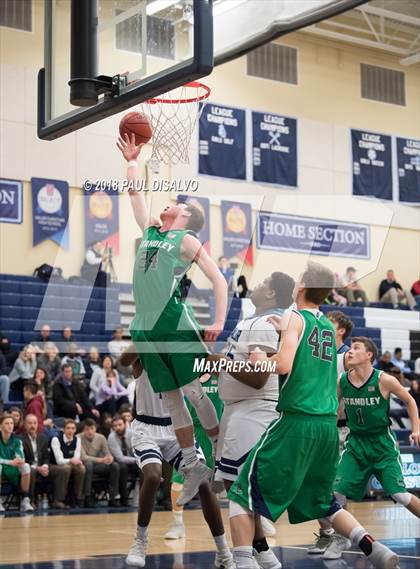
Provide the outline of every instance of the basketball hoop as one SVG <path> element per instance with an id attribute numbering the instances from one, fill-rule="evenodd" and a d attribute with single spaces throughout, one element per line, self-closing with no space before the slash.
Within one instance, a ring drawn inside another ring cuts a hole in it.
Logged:
<path id="1" fill-rule="evenodd" d="M 188 163 L 189 159 L 188 150 L 192 134 L 205 104 L 199 104 L 208 98 L 211 91 L 209 87 L 197 81 L 193 81 L 169 92 L 164 93 L 158 97 L 150 99 L 141 104 L 141 111 L 147 115 L 152 127 L 153 135 L 151 140 L 152 146 L 152 153 L 151 158 L 167 164 Z"/>

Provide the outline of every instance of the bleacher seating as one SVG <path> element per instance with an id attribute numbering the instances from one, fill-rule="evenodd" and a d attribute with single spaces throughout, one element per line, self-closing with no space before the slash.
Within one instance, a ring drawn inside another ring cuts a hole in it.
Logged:
<path id="1" fill-rule="evenodd" d="M 44 324 L 49 324 L 51 328 L 53 339 L 66 325 L 72 328 L 78 342 L 99 345 L 105 351 L 113 329 L 120 325 L 121 320 L 119 300 L 117 287 L 102 288 L 71 284 L 65 281 L 44 283 L 33 277 L 2 274 L 0 278 L 0 331 L 9 337 L 16 348 L 35 340 L 39 334 L 38 330 Z"/>

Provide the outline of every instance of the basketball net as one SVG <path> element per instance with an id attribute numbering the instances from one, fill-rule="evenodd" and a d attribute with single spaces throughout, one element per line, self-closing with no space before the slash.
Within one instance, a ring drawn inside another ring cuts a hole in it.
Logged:
<path id="1" fill-rule="evenodd" d="M 205 105 L 204 101 L 210 96 L 210 88 L 198 81 L 194 81 L 157 97 L 146 101 L 140 105 L 141 111 L 147 115 L 151 124 L 153 135 L 151 140 L 152 148 L 151 160 L 162 162 L 166 164 L 189 163 L 189 157 L 188 152 L 192 134 Z"/>

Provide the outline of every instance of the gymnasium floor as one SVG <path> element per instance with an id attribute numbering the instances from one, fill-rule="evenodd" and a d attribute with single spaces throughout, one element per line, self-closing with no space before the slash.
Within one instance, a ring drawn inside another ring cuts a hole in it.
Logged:
<path id="1" fill-rule="evenodd" d="M 65 569 L 125 569 L 125 555 L 130 546 L 136 520 L 136 513 L 106 513 L 93 514 L 35 515 L 0 518 L 0 568 Z M 146 569 L 212 569 L 214 557 L 213 542 L 199 510 L 187 510 L 185 516 L 188 538 L 174 542 L 165 541 L 162 537 L 171 521 L 171 514 L 167 512 L 155 512 L 149 532 L 150 546 L 150 555 L 147 560 Z M 400 569 L 420 569 L 420 522 L 403 509 L 388 502 L 368 502 L 351 505 L 350 509 L 371 532 L 396 550 L 401 557 Z M 307 556 L 305 545 L 312 541 L 312 533 L 318 528 L 313 522 L 294 526 L 289 525 L 285 515 L 277 524 L 277 536 L 269 541 L 272 546 L 278 546 L 277 551 L 285 569 L 368 569 L 369 565 L 364 557 L 353 551 L 345 554 L 343 560 L 326 562 Z M 228 528 L 227 511 L 223 510 L 224 519 Z"/>

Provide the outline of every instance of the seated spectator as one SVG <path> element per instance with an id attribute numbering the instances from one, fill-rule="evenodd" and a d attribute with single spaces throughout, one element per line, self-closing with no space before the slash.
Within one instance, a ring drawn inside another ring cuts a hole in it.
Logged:
<path id="1" fill-rule="evenodd" d="M 96 432 L 96 422 L 90 419 L 85 419 L 83 426 L 83 430 L 81 434 L 77 435 L 81 440 L 82 449 L 81 454 L 82 461 L 86 468 L 85 485 L 86 506 L 90 507 L 94 506 L 94 497 L 92 493 L 92 483 L 94 475 L 106 479 L 109 483 L 109 506 L 114 507 L 119 505 L 117 497 L 119 493 L 119 464 L 115 462 L 110 452 L 106 439 L 103 435 Z"/>
<path id="2" fill-rule="evenodd" d="M 5 357 L 8 370 L 8 375 L 13 367 L 13 365 L 17 358 L 19 354 L 18 352 L 14 350 L 12 344 L 7 336 L 0 335 L 0 351 L 3 355 Z"/>
<path id="3" fill-rule="evenodd" d="M 124 333 L 123 328 L 119 327 L 119 328 L 115 329 L 113 333 L 113 340 L 108 342 L 108 350 L 115 362 L 127 348 L 130 344 L 130 341 L 122 339 Z"/>
<path id="4" fill-rule="evenodd" d="M 394 355 L 391 361 L 393 365 L 401 370 L 401 372 L 407 375 L 412 375 L 413 371 L 405 362 L 402 358 L 402 349 L 398 347 L 394 349 Z"/>
<path id="5" fill-rule="evenodd" d="M 133 413 L 132 408 L 129 404 L 126 404 L 122 405 L 119 411 L 120 416 L 123 418 L 127 425 L 128 426 L 130 426 L 133 420 Z"/>
<path id="6" fill-rule="evenodd" d="M 64 502 L 69 493 L 69 487 L 71 482 L 76 504 L 79 508 L 84 506 L 84 483 L 86 470 L 81 460 L 81 442 L 80 438 L 76 437 L 76 424 L 74 420 L 70 419 L 66 419 L 64 423 L 64 430 L 56 436 L 52 438 L 50 445 L 51 449 L 50 456 L 50 470 L 53 477 L 62 479 L 62 484 L 55 491 L 55 501 Z"/>
<path id="7" fill-rule="evenodd" d="M 108 445 L 113 456 L 120 466 L 120 483 L 121 493 L 120 504 L 123 506 L 128 506 L 128 479 L 136 480 L 139 475 L 139 471 L 133 451 L 131 439 L 132 439 L 132 433 L 130 427 L 120 415 L 115 415 L 112 420 L 112 430 L 108 437 Z"/>
<path id="8" fill-rule="evenodd" d="M 395 366 L 392 362 L 391 352 L 385 351 L 379 359 L 377 367 L 381 370 L 392 375 L 398 379 L 402 385 L 404 382 L 404 377 L 399 367 Z"/>
<path id="9" fill-rule="evenodd" d="M 23 389 L 23 394 L 25 403 L 24 416 L 29 415 L 34 415 L 37 419 L 37 424 L 40 433 L 44 430 L 44 420 L 46 416 L 46 410 L 45 401 L 40 391 L 38 385 L 34 381 L 30 381 L 25 383 Z"/>
<path id="10" fill-rule="evenodd" d="M 65 508 L 64 500 L 65 498 L 65 472 L 54 472 L 50 470 L 49 440 L 46 435 L 38 431 L 38 421 L 35 415 L 29 414 L 25 417 L 24 424 L 24 430 L 22 437 L 23 448 L 26 462 L 30 465 L 31 471 L 30 499 L 34 504 L 36 485 L 44 480 L 50 480 L 54 482 L 54 495 L 52 507 L 57 508 Z"/>
<path id="11" fill-rule="evenodd" d="M 33 378 L 37 364 L 35 349 L 30 345 L 26 345 L 23 349 L 16 360 L 12 369 L 9 375 L 10 383 L 13 388 L 14 389 L 22 390 L 24 381 L 33 379 Z"/>
<path id="12" fill-rule="evenodd" d="M 112 357 L 108 355 L 105 355 L 102 360 L 102 367 L 95 370 L 92 375 L 89 385 L 90 389 L 90 393 L 89 397 L 95 401 L 96 401 L 101 385 L 106 382 L 106 372 L 114 368 L 114 365 Z M 119 375 L 116 371 L 118 381 L 119 383 Z"/>
<path id="13" fill-rule="evenodd" d="M 51 329 L 48 324 L 44 324 L 41 328 L 37 339 L 30 344 L 35 347 L 37 353 L 43 353 L 45 349 L 46 344 L 52 342 Z"/>
<path id="14" fill-rule="evenodd" d="M 9 409 L 9 413 L 8 413 L 12 418 L 14 423 L 14 427 L 13 431 L 15 435 L 19 435 L 22 434 L 23 430 L 23 412 L 22 408 L 15 406 L 14 406 Z"/>
<path id="15" fill-rule="evenodd" d="M 0 350 L 0 400 L 3 402 L 9 402 L 10 380 L 8 374 L 9 370 L 6 359 Z"/>
<path id="16" fill-rule="evenodd" d="M 89 351 L 89 353 L 83 360 L 85 371 L 85 379 L 90 380 L 92 376 L 94 371 L 101 368 L 101 358 L 98 350 L 96 346 L 92 346 Z"/>
<path id="17" fill-rule="evenodd" d="M 73 367 L 67 364 L 62 367 L 62 372 L 54 383 L 53 392 L 54 412 L 56 416 L 75 419 L 77 416 L 80 419 L 99 417 L 99 412 L 93 406 L 86 394 L 84 387 L 78 382 L 73 379 Z"/>
<path id="18" fill-rule="evenodd" d="M 411 396 L 415 399 L 419 412 L 419 417 L 420 415 L 420 381 L 416 380 L 412 380 L 409 392 Z"/>
<path id="19" fill-rule="evenodd" d="M 118 380 L 117 373 L 115 369 L 111 369 L 106 372 L 106 380 L 100 387 L 96 399 L 96 408 L 101 412 L 108 412 L 114 415 L 122 404 L 128 403 L 127 391 Z"/>
<path id="20" fill-rule="evenodd" d="M 33 382 L 38 386 L 39 389 L 43 394 L 45 398 L 47 379 L 47 375 L 46 371 L 42 368 L 41 367 L 37 367 L 33 378 Z"/>
<path id="21" fill-rule="evenodd" d="M 73 372 L 73 377 L 78 381 L 83 381 L 86 374 L 82 358 L 78 353 L 78 349 L 77 344 L 71 343 L 69 346 L 68 354 L 62 358 L 61 365 L 67 364 L 72 366 Z"/>
<path id="22" fill-rule="evenodd" d="M 379 298 L 381 302 L 390 303 L 392 304 L 394 308 L 399 308 L 400 302 L 405 300 L 411 310 L 415 310 L 416 303 L 410 291 L 408 290 L 404 290 L 400 284 L 396 280 L 395 275 L 393 270 L 387 270 L 387 278 L 381 281 L 379 288 Z"/>
<path id="23" fill-rule="evenodd" d="M 420 279 L 416 281 L 415 281 L 412 286 L 410 291 L 413 297 L 420 297 Z"/>
<path id="24" fill-rule="evenodd" d="M 100 418 L 98 428 L 98 432 L 102 434 L 106 437 L 107 439 L 112 429 L 112 420 L 113 416 L 109 413 L 105 412 L 100 415 Z"/>
<path id="25" fill-rule="evenodd" d="M 61 367 L 61 363 L 57 346 L 51 342 L 47 342 L 44 347 L 44 353 L 38 355 L 37 360 L 38 366 L 45 370 L 47 375 L 47 379 L 44 384 L 45 391 L 47 400 L 52 398 L 52 386 L 53 382 L 57 376 L 60 372 Z"/>
<path id="26" fill-rule="evenodd" d="M 345 274 L 341 278 L 341 287 L 340 293 L 345 296 L 349 304 L 351 304 L 360 299 L 365 305 L 369 304 L 366 293 L 362 288 L 358 282 L 357 279 L 356 269 L 353 267 L 347 267 Z"/>
<path id="27" fill-rule="evenodd" d="M 76 343 L 76 339 L 70 326 L 65 326 L 62 332 L 58 342 L 60 355 L 63 357 L 69 353 L 70 344 Z"/>
<path id="28" fill-rule="evenodd" d="M 34 509 L 29 499 L 30 481 L 30 466 L 25 461 L 22 442 L 13 432 L 14 428 L 14 422 L 11 416 L 5 414 L 0 417 L 0 484 L 7 482 L 20 489 L 21 495 L 21 511 L 26 512 L 32 512 Z M 5 510 L 0 498 L 0 512 Z"/>
<path id="29" fill-rule="evenodd" d="M 244 275 L 240 275 L 237 281 L 237 296 L 240 298 L 246 298 L 248 295 L 249 290 L 248 287 L 246 278 Z"/>

